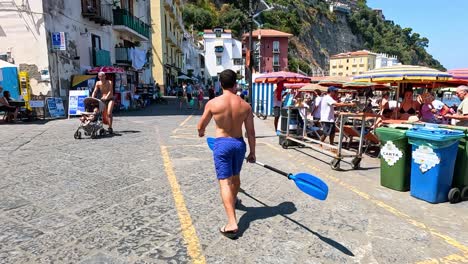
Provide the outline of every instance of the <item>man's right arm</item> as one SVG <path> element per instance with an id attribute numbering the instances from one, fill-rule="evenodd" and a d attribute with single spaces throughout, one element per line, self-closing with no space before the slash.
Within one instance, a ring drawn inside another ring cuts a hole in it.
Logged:
<path id="1" fill-rule="evenodd" d="M 252 110 L 249 106 L 249 112 L 244 122 L 248 138 L 248 140 L 249 148 L 250 152 L 247 158 L 247 162 L 255 163 L 256 159 L 255 151 L 256 143 L 255 134 L 254 123 L 254 119 Z"/>
<path id="2" fill-rule="evenodd" d="M 203 137 L 205 134 L 205 130 L 210 121 L 212 117 L 211 109 L 211 102 L 208 102 L 205 107 L 204 112 L 200 120 L 197 125 L 197 126 L 199 137 Z"/>
<path id="3" fill-rule="evenodd" d="M 94 86 L 93 92 L 91 96 L 92 98 L 96 98 L 97 91 L 99 87 L 98 84 L 99 80 L 97 83 L 96 81 L 95 88 Z"/>

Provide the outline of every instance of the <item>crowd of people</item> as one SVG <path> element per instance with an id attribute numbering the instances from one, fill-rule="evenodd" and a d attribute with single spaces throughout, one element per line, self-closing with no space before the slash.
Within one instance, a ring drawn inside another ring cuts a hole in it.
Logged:
<path id="1" fill-rule="evenodd" d="M 436 95 L 428 92 L 423 93 L 415 97 L 412 90 L 406 90 L 403 94 L 403 101 L 397 105 L 397 103 L 389 100 L 390 93 L 384 93 L 379 103 L 379 112 L 382 120 L 389 119 L 395 119 L 413 121 L 420 121 L 428 123 L 442 124 L 463 125 L 465 124 L 463 116 L 468 114 L 468 86 L 459 86 L 456 91 L 457 96 L 461 102 L 458 106 L 450 106 L 437 99 Z"/>

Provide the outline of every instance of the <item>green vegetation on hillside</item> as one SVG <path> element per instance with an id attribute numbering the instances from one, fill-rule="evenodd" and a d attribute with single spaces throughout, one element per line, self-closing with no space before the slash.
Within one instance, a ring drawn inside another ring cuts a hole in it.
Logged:
<path id="1" fill-rule="evenodd" d="M 414 65 L 420 65 L 438 69 L 445 70 L 443 66 L 426 51 L 430 41 L 425 37 L 421 37 L 420 34 L 412 32 L 412 28 L 402 28 L 391 21 L 385 21 L 369 8 L 365 7 L 352 14 L 349 19 L 351 28 L 353 33 L 362 35 L 365 42 L 365 48 L 380 53 L 386 53 L 392 55 L 396 55 L 403 64 Z"/>

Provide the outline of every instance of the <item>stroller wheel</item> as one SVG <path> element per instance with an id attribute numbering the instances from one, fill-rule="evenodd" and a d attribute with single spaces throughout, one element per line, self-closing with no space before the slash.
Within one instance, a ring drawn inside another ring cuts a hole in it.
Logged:
<path id="1" fill-rule="evenodd" d="M 93 139 L 97 138 L 97 132 L 93 130 L 91 134 L 91 139 Z"/>
<path id="2" fill-rule="evenodd" d="M 99 131 L 99 135 L 102 136 L 105 134 L 105 129 L 101 128 Z"/>
<path id="3" fill-rule="evenodd" d="M 76 131 L 74 135 L 74 138 L 77 139 L 81 139 L 81 132 L 80 131 Z"/>

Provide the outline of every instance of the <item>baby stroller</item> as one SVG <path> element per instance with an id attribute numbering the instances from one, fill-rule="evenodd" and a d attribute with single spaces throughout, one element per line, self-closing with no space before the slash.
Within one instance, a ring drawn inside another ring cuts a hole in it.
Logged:
<path id="1" fill-rule="evenodd" d="M 88 97 L 84 99 L 85 112 L 81 113 L 80 121 L 80 125 L 76 131 L 74 135 L 74 139 L 82 139 L 82 130 L 85 136 L 89 136 L 94 139 L 105 134 L 105 130 L 103 126 L 103 116 L 102 116 L 106 109 L 105 104 L 100 100 L 92 97 Z"/>

